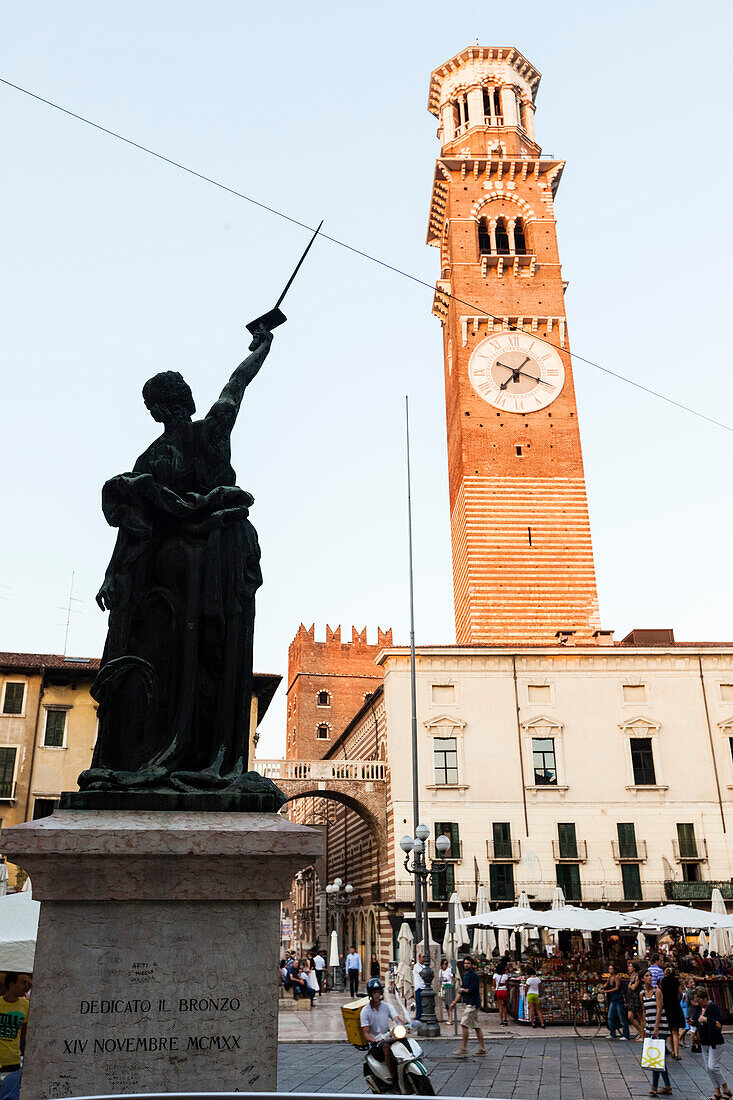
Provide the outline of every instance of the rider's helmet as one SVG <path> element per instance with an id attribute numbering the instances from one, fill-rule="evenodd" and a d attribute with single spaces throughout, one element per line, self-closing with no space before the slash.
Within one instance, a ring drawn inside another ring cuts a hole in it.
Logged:
<path id="1" fill-rule="evenodd" d="M 383 994 L 384 988 L 383 984 L 380 979 L 375 977 L 369 980 L 366 987 L 367 991 L 367 995 L 370 996 L 376 990 L 380 990 Z"/>

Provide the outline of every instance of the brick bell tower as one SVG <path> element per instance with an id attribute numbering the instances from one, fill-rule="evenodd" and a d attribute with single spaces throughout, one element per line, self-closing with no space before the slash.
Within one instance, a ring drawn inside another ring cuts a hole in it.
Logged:
<path id="1" fill-rule="evenodd" d="M 515 48 L 469 47 L 432 73 L 428 109 L 438 117 L 441 154 L 436 164 L 427 243 L 440 248 L 440 269 L 433 310 L 443 324 L 451 522 L 457 643 L 554 643 L 558 640 L 600 641 L 597 596 L 589 520 L 553 204 L 565 162 L 543 154 L 535 138 L 535 98 L 541 75 Z"/>

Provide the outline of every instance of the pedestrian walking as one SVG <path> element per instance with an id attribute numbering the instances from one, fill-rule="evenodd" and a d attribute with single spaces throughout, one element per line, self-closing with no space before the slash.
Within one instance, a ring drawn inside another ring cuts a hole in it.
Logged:
<path id="1" fill-rule="evenodd" d="M 358 990 L 359 982 L 362 970 L 362 963 L 360 955 L 357 953 L 354 945 L 352 945 L 346 960 L 346 973 L 349 983 L 350 995 L 353 999 L 358 996 Z"/>
<path id="2" fill-rule="evenodd" d="M 652 976 L 652 982 L 654 989 L 664 976 L 664 971 L 661 964 L 663 963 L 664 959 L 661 953 L 658 952 L 653 955 L 651 964 L 648 969 Z"/>
<path id="3" fill-rule="evenodd" d="M 644 1032 L 644 1014 L 640 996 L 642 987 L 638 964 L 630 960 L 627 967 L 629 978 L 626 989 L 627 1007 L 627 1020 L 633 1024 L 637 1034 L 636 1041 L 643 1042 Z"/>
<path id="4" fill-rule="evenodd" d="M 508 1026 L 508 1001 L 509 997 L 508 980 L 508 971 L 506 959 L 500 959 L 495 969 L 492 980 L 494 985 L 495 997 L 499 1013 L 500 1026 Z"/>
<path id="5" fill-rule="evenodd" d="M 663 977 L 659 983 L 661 989 L 665 1013 L 670 1031 L 670 1038 L 671 1056 L 676 1060 L 680 1060 L 680 1042 L 679 1038 L 680 1029 L 684 1027 L 684 1019 L 680 1003 L 680 980 L 676 970 L 673 966 L 666 966 Z"/>
<path id="6" fill-rule="evenodd" d="M 527 1006 L 529 1010 L 531 1026 L 545 1028 L 545 1026 L 540 1007 L 540 988 L 541 980 L 537 975 L 533 967 L 528 967 L 526 973 L 525 985 Z M 539 1018 L 539 1025 L 537 1021 Z"/>
<path id="7" fill-rule="evenodd" d="M 462 1044 L 460 1049 L 453 1053 L 459 1056 L 466 1056 L 467 1048 L 470 1029 L 475 1029 L 478 1045 L 478 1055 L 486 1055 L 483 1032 L 479 1025 L 478 1018 L 478 1011 L 480 1007 L 480 986 L 478 977 L 473 968 L 473 958 L 467 955 L 464 959 L 464 967 L 460 991 L 452 1003 L 453 1008 L 461 998 L 464 1006 L 460 1022 L 462 1030 Z"/>
<path id="8" fill-rule="evenodd" d="M 317 979 L 319 988 L 319 996 L 322 996 L 324 982 L 326 963 L 322 954 L 319 949 L 313 957 L 313 965 L 315 969 Z"/>
<path id="9" fill-rule="evenodd" d="M 707 989 L 700 987 L 697 991 L 697 999 L 700 1006 L 700 1014 L 697 1020 L 697 1028 L 702 1047 L 703 1061 L 709 1077 L 714 1087 L 714 1099 L 718 1100 L 722 1097 L 730 1098 L 731 1094 L 722 1071 L 720 1061 L 724 1041 L 722 1033 L 722 1015 L 719 1007 L 710 1001 Z"/>
<path id="10" fill-rule="evenodd" d="M 376 978 L 381 979 L 379 962 L 376 953 L 372 951 L 370 959 L 370 978 Z"/>
<path id="11" fill-rule="evenodd" d="M 661 989 L 654 985 L 654 978 L 651 967 L 642 975 L 643 987 L 641 998 L 644 1009 L 645 1027 L 645 1034 L 646 1038 L 665 1039 L 669 1036 L 669 1030 L 665 1014 Z M 669 1075 L 666 1068 L 652 1070 L 652 1087 L 649 1096 L 669 1095 L 672 1091 Z M 664 1087 L 659 1091 L 658 1086 L 660 1075 L 664 1083 Z"/>
<path id="12" fill-rule="evenodd" d="M 452 969 L 446 958 L 442 958 L 439 971 L 440 991 L 440 995 L 446 1006 L 448 1022 L 452 1024 L 452 1004 L 454 996 L 453 974 Z"/>
<path id="13" fill-rule="evenodd" d="M 620 975 L 612 963 L 609 967 L 608 981 L 600 989 L 606 994 L 607 1008 L 607 1021 L 609 1032 L 608 1038 L 617 1039 L 616 1030 L 617 1026 L 621 1028 L 622 1033 L 620 1037 L 622 1041 L 629 1041 L 630 1033 L 625 1000 Z"/>
<path id="14" fill-rule="evenodd" d="M 425 983 L 422 974 L 424 967 L 424 954 L 420 953 L 412 968 L 415 999 L 415 1020 L 421 1020 L 422 1008 L 422 992 L 425 987 Z"/>

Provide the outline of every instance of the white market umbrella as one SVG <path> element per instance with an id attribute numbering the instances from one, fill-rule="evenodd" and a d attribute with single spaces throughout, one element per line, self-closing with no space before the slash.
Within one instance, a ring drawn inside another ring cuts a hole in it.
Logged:
<path id="1" fill-rule="evenodd" d="M 8 882 L 8 868 L 6 862 L 0 862 L 0 896 L 4 896 L 7 894 Z"/>
<path id="2" fill-rule="evenodd" d="M 489 929 L 477 926 L 474 933 L 473 946 L 473 951 L 477 954 L 484 954 L 490 958 L 493 948 L 492 940 L 493 936 Z M 480 885 L 477 892 L 476 907 L 476 917 L 490 912 L 490 903 L 487 889 L 484 885 Z"/>
<path id="3" fill-rule="evenodd" d="M 592 910 L 570 905 L 565 905 L 555 909 L 552 909 L 541 915 L 544 927 L 560 930 L 587 932 L 607 930 L 624 927 L 636 927 L 638 922 L 628 915 L 611 910 L 602 909 Z"/>
<path id="4" fill-rule="evenodd" d="M 32 885 L 31 880 L 29 876 L 27 876 L 24 882 L 20 892 L 28 892 L 32 897 Z"/>
<path id="5" fill-rule="evenodd" d="M 521 891 L 517 904 L 519 908 L 530 908 L 530 903 L 528 895 L 526 891 Z M 520 940 L 522 953 L 524 953 L 528 946 L 529 936 L 524 926 L 521 931 Z"/>
<path id="6" fill-rule="evenodd" d="M 647 945 L 646 938 L 643 932 L 639 931 L 637 935 L 637 953 L 640 958 L 644 957 L 647 949 Z"/>
<path id="7" fill-rule="evenodd" d="M 730 933 L 722 929 L 712 929 L 710 937 L 710 950 L 722 955 L 726 955 L 730 953 L 731 945 L 731 937 Z M 726 906 L 720 889 L 716 887 L 712 890 L 711 899 L 711 913 L 717 917 L 726 918 L 728 917 Z"/>
<path id="8" fill-rule="evenodd" d="M 414 944 L 412 932 L 408 923 L 403 922 L 398 935 L 398 964 L 396 973 L 395 984 L 398 993 L 408 1007 L 414 996 L 414 985 L 412 967 L 412 959 Z"/>
<path id="9" fill-rule="evenodd" d="M 330 940 L 329 957 L 329 967 L 337 967 L 340 965 L 338 945 L 338 938 L 336 930 L 334 929 L 331 934 Z"/>
<path id="10" fill-rule="evenodd" d="M 448 906 L 449 910 L 453 910 L 456 927 L 454 938 L 456 950 L 463 944 L 468 942 L 468 935 L 464 925 L 457 923 L 467 917 L 463 907 L 458 892 L 453 892 L 449 900 Z M 451 950 L 451 936 L 449 926 L 449 920 L 447 920 L 442 947 L 443 953 L 449 959 Z"/>
<path id="11" fill-rule="evenodd" d="M 30 892 L 22 891 L 0 898 L 0 970 L 25 972 L 29 973 L 33 971 L 36 938 L 41 905 L 33 900 Z"/>
<path id="12" fill-rule="evenodd" d="M 709 945 L 707 935 L 701 930 L 698 937 L 699 943 L 699 947 L 701 954 L 709 949 Z M 711 941 L 717 931 L 720 935 L 720 930 L 713 930 L 711 937 Z"/>
<path id="13" fill-rule="evenodd" d="M 498 939 L 498 947 L 500 955 L 503 956 L 509 948 L 509 934 L 506 928 L 501 928 L 498 932 L 497 941 Z"/>
<path id="14" fill-rule="evenodd" d="M 464 918 L 460 923 L 465 926 L 474 926 L 478 925 L 489 928 L 512 928 L 523 925 L 538 926 L 538 919 L 544 915 L 538 910 L 527 907 L 514 906 Z"/>
<path id="15" fill-rule="evenodd" d="M 676 904 L 671 904 L 643 910 L 635 910 L 633 916 L 639 923 L 657 928 L 687 928 L 691 929 L 708 928 L 733 928 L 733 917 L 714 914 L 706 911 Z"/>

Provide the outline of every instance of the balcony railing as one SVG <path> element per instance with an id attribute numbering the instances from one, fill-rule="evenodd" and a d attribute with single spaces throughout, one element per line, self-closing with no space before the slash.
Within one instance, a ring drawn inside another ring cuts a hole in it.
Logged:
<path id="1" fill-rule="evenodd" d="M 397 883 L 394 888 L 394 897 L 391 896 L 392 891 L 383 888 L 382 894 L 385 902 L 392 900 L 398 903 L 412 905 L 414 898 L 414 883 Z M 457 892 L 461 901 L 465 905 L 475 901 L 477 889 L 475 881 L 454 881 L 453 891 Z M 432 887 L 429 884 L 430 906 L 437 908 L 447 903 L 447 898 L 443 901 L 432 899 Z"/>
<path id="2" fill-rule="evenodd" d="M 253 770 L 273 780 L 348 780 L 383 781 L 386 777 L 387 764 L 383 761 L 363 760 L 323 760 L 313 761 L 291 760 L 256 760 L 252 763 Z"/>
<path id="3" fill-rule="evenodd" d="M 668 900 L 675 901 L 687 901 L 710 900 L 714 888 L 719 889 L 724 899 L 733 900 L 733 880 L 712 881 L 712 880 L 696 882 L 671 880 L 673 881 L 664 881 L 665 895 Z"/>
<path id="4" fill-rule="evenodd" d="M 521 842 L 518 840 L 512 840 L 505 842 L 498 842 L 493 839 L 487 839 L 486 844 L 488 859 L 492 862 L 519 862 L 521 858 Z"/>
<path id="5" fill-rule="evenodd" d="M 612 840 L 612 847 L 613 857 L 616 862 L 644 862 L 647 858 L 647 850 L 646 841 L 637 839 L 634 845 L 626 844 L 621 845 L 618 840 Z"/>
<path id="6" fill-rule="evenodd" d="M 587 862 L 587 844 L 585 840 L 576 839 L 575 844 L 565 843 L 562 845 L 558 839 L 553 839 L 552 843 L 553 847 L 553 858 L 559 862 Z"/>
<path id="7" fill-rule="evenodd" d="M 677 837 L 672 840 L 674 857 L 676 862 L 700 862 L 707 861 L 708 856 L 707 849 L 707 843 L 705 838 L 692 840 L 681 843 Z"/>
<path id="8" fill-rule="evenodd" d="M 600 905 L 607 905 L 613 908 L 640 902 L 638 898 L 625 898 L 622 881 L 586 881 L 581 878 L 581 900 L 583 904 Z M 530 882 L 516 881 L 517 896 L 524 890 L 528 895 L 531 906 L 551 903 L 556 886 L 556 882 Z M 661 881 L 646 881 L 642 879 L 641 886 L 641 901 L 649 905 L 665 901 L 665 884 Z"/>

